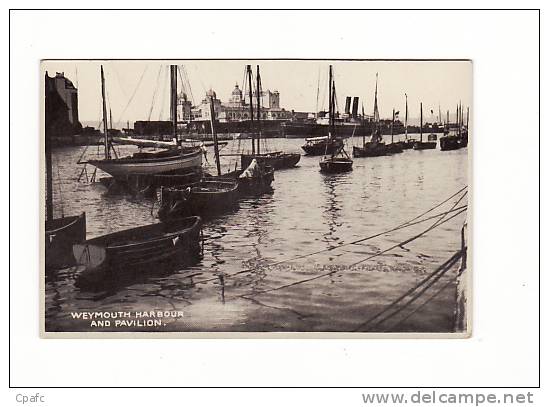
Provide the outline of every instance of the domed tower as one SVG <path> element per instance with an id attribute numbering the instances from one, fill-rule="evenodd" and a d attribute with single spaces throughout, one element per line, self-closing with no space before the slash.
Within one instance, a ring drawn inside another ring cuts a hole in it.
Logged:
<path id="1" fill-rule="evenodd" d="M 234 107 L 239 107 L 243 105 L 243 94 L 237 83 L 236 82 L 235 87 L 231 93 L 231 96 L 229 100 L 229 106 Z"/>

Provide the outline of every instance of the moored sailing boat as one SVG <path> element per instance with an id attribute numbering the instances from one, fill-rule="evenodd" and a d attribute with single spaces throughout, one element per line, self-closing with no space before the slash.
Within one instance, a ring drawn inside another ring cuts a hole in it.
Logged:
<path id="1" fill-rule="evenodd" d="M 60 218 L 54 218 L 53 198 L 52 151 L 51 139 L 55 118 L 64 103 L 55 90 L 51 86 L 48 76 L 46 72 L 45 81 L 45 145 L 46 195 L 45 241 L 44 243 L 45 253 L 45 270 L 48 272 L 62 268 L 71 266 L 75 264 L 74 258 L 72 254 L 72 244 L 83 242 L 86 238 L 86 217 L 85 212 L 75 216 L 63 216 Z"/>
<path id="2" fill-rule="evenodd" d="M 394 107 L 392 113 L 391 134 L 391 143 L 387 145 L 387 150 L 388 154 L 392 154 L 401 153 L 403 152 L 403 147 L 401 142 L 394 142 L 394 129 L 395 115 L 395 111 Z"/>
<path id="3" fill-rule="evenodd" d="M 101 82 L 103 109 L 104 143 L 104 159 L 100 160 L 88 160 L 87 163 L 93 165 L 114 177 L 118 181 L 127 182 L 131 177 L 140 176 L 150 176 L 163 173 L 177 171 L 184 171 L 196 167 L 200 167 L 202 163 L 202 152 L 200 148 L 196 147 L 185 147 L 173 148 L 157 152 L 140 152 L 136 153 L 131 156 L 119 158 L 111 142 L 108 129 L 105 96 L 105 82 L 103 70 L 103 66 L 101 66 Z M 177 90 L 177 66 L 171 65 L 171 91 L 172 123 L 174 139 L 177 137 L 177 109 L 172 107 L 178 103 L 176 98 Z M 114 159 L 111 154 L 111 149 L 114 154 Z"/>
<path id="4" fill-rule="evenodd" d="M 401 143 L 404 150 L 411 149 L 413 148 L 413 144 L 414 144 L 416 140 L 408 137 L 408 110 L 407 95 L 405 92 L 405 140 Z"/>
<path id="5" fill-rule="evenodd" d="M 374 104 L 374 126 L 370 137 L 370 141 L 366 143 L 365 135 L 363 132 L 362 143 L 362 147 L 353 146 L 353 157 L 374 157 L 387 155 L 388 152 L 387 147 L 383 141 L 381 132 L 380 121 L 377 98 L 378 80 L 378 75 L 376 72 L 376 80 Z"/>
<path id="6" fill-rule="evenodd" d="M 329 156 L 324 156 L 320 162 L 320 171 L 326 173 L 336 173 L 352 171 L 353 161 L 347 154 L 344 149 L 343 145 L 339 150 L 335 151 Z M 335 132 L 334 120 L 336 96 L 335 95 L 335 82 L 333 79 L 333 69 L 331 64 L 329 70 L 329 110 L 330 132 L 328 137 L 331 140 Z"/>
<path id="7" fill-rule="evenodd" d="M 165 220 L 175 217 L 194 215 L 204 215 L 221 212 L 234 207 L 237 202 L 239 185 L 237 181 L 232 179 L 221 179 L 221 168 L 217 134 L 215 128 L 215 115 L 213 97 L 212 95 L 210 102 L 210 121 L 213 139 L 217 173 L 218 177 L 214 178 L 204 178 L 200 181 L 196 183 L 171 187 L 161 187 L 159 193 L 159 198 L 161 206 L 157 214 L 161 220 Z"/>
<path id="8" fill-rule="evenodd" d="M 241 168 L 247 168 L 251 163 L 255 159 L 259 164 L 268 165 L 275 169 L 294 168 L 300 160 L 300 154 L 294 153 L 285 153 L 281 151 L 266 152 L 262 153 L 260 144 L 261 138 L 261 96 L 262 92 L 259 65 L 257 65 L 256 82 L 256 96 L 257 130 L 257 138 L 253 136 L 253 111 L 252 76 L 251 65 L 246 65 L 249 88 L 250 108 L 250 115 L 251 119 L 250 123 L 252 135 L 252 154 L 241 154 Z M 257 148 L 255 145 L 257 139 Z"/>
<path id="9" fill-rule="evenodd" d="M 436 141 L 429 141 L 423 142 L 423 114 L 422 103 L 420 103 L 420 140 L 415 142 L 412 149 L 416 150 L 435 149 L 437 144 Z"/>

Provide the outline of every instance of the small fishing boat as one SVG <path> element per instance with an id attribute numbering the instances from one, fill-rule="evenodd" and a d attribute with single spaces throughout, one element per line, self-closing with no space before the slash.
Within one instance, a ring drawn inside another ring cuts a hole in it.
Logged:
<path id="1" fill-rule="evenodd" d="M 342 138 L 336 137 L 323 136 L 321 137 L 306 138 L 305 141 L 306 143 L 301 147 L 305 152 L 306 155 L 313 156 L 329 155 L 337 151 L 343 147 L 344 143 Z"/>
<path id="2" fill-rule="evenodd" d="M 239 187 L 239 195 L 258 195 L 272 190 L 271 184 L 274 180 L 274 169 L 267 165 L 261 164 L 254 159 L 247 168 L 230 172 L 218 178 L 223 179 L 227 178 L 230 179 L 237 180 Z"/>
<path id="3" fill-rule="evenodd" d="M 239 182 L 233 179 L 221 179 L 208 177 L 203 179 L 196 183 L 188 185 L 182 185 L 170 187 L 161 187 L 158 194 L 158 199 L 160 203 L 160 208 L 158 212 L 158 216 L 162 221 L 174 217 L 194 215 L 206 215 L 223 212 L 235 207 L 238 199 L 238 192 Z M 217 135 L 215 127 L 215 116 L 213 96 L 210 101 L 210 115 L 212 135 L 214 142 L 214 151 L 218 177 L 221 177 L 221 168 Z"/>
<path id="4" fill-rule="evenodd" d="M 253 108 L 252 75 L 251 65 L 246 65 L 246 72 L 248 81 L 250 104 L 250 130 L 252 134 L 251 138 L 252 142 L 252 150 L 251 154 L 241 154 L 241 168 L 247 168 L 254 159 L 263 165 L 267 165 L 276 170 L 291 168 L 295 167 L 300 160 L 301 155 L 296 153 L 285 153 L 281 151 L 265 152 L 261 154 L 261 98 L 262 92 L 259 65 L 257 65 L 256 84 L 256 111 L 257 137 L 255 137 L 253 130 L 254 125 L 253 122 L 254 112 Z"/>
<path id="5" fill-rule="evenodd" d="M 330 156 L 324 156 L 319 163 L 321 172 L 326 173 L 338 173 L 352 171 L 353 167 L 353 161 L 347 154 L 344 149 L 344 145 L 338 150 L 334 151 Z M 329 71 L 329 117 L 330 127 L 329 138 L 331 139 L 335 132 L 334 118 L 336 99 L 335 86 L 335 82 L 333 79 L 333 68 L 330 64 Z"/>
<path id="6" fill-rule="evenodd" d="M 301 155 L 297 153 L 286 153 L 279 151 L 274 152 L 253 154 L 241 154 L 241 168 L 247 168 L 251 164 L 252 160 L 256 160 L 260 163 L 271 167 L 276 170 L 283 169 L 292 168 L 296 166 L 300 161 Z"/>
<path id="7" fill-rule="evenodd" d="M 63 103 L 54 87 L 55 86 L 46 71 L 45 80 L 45 158 L 46 182 L 46 199 L 45 238 L 44 242 L 45 248 L 45 269 L 46 273 L 66 267 L 74 266 L 74 258 L 72 255 L 72 248 L 73 244 L 83 242 L 86 238 L 86 217 L 85 212 L 75 216 L 63 216 L 59 218 L 54 218 L 53 179 L 52 148 L 51 138 L 55 124 L 55 117 L 58 113 L 58 109 L 62 108 Z"/>
<path id="8" fill-rule="evenodd" d="M 159 193 L 160 208 L 158 212 L 159 219 L 166 220 L 175 217 L 193 215 L 199 215 L 206 216 L 210 214 L 222 212 L 234 208 L 238 200 L 238 190 L 239 184 L 236 180 L 211 178 L 211 179 L 203 178 L 200 182 L 184 187 L 161 187 Z"/>
<path id="9" fill-rule="evenodd" d="M 413 150 L 418 150 L 435 149 L 437 144 L 436 141 L 431 141 L 423 142 L 423 116 L 422 103 L 420 103 L 420 140 L 415 142 L 413 146 Z"/>
<path id="10" fill-rule="evenodd" d="M 160 263 L 178 261 L 187 256 L 197 256 L 200 252 L 200 238 L 202 221 L 200 217 L 195 216 L 123 230 L 91 239 L 82 243 L 73 245 L 73 252 L 76 263 L 86 268 L 78 275 L 77 286 L 81 287 L 92 283 L 96 283 L 106 278 L 116 278 L 116 274 L 146 266 L 155 267 Z"/>
<path id="11" fill-rule="evenodd" d="M 378 80 L 378 76 L 376 72 L 376 80 L 374 104 L 374 124 L 369 142 L 366 142 L 366 136 L 364 131 L 363 133 L 362 142 L 362 146 L 353 146 L 353 157 L 373 157 L 384 156 L 388 154 L 387 146 L 383 141 L 382 136 L 377 99 Z"/>

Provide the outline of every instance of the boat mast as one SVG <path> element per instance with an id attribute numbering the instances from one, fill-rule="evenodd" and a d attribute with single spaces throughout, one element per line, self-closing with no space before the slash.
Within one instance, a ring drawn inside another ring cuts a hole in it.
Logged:
<path id="1" fill-rule="evenodd" d="M 422 102 L 420 102 L 420 143 L 422 143 L 423 125 L 423 115 L 422 106 Z"/>
<path id="2" fill-rule="evenodd" d="M 466 123 L 466 127 L 468 133 L 469 119 L 469 107 L 467 107 L 467 112 Z"/>
<path id="3" fill-rule="evenodd" d="M 113 129 L 112 114 L 112 110 L 109 106 L 109 129 Z"/>
<path id="4" fill-rule="evenodd" d="M 103 67 L 101 64 L 101 79 L 102 101 L 103 120 L 104 132 L 104 149 L 105 159 L 110 159 L 109 140 L 108 132 L 107 117 L 106 105 L 105 92 L 105 83 Z"/>
<path id="5" fill-rule="evenodd" d="M 214 100 L 213 93 L 210 97 L 210 121 L 212 136 L 214 144 L 214 153 L 215 157 L 218 176 L 221 176 L 220 158 L 219 154 L 218 139 L 217 134 L 215 128 L 215 117 Z"/>
<path id="6" fill-rule="evenodd" d="M 252 76 L 251 65 L 246 65 L 247 74 L 248 78 L 249 96 L 250 108 L 250 129 L 252 145 L 252 155 L 255 155 L 255 136 L 253 130 L 253 102 L 252 81 Z"/>
<path id="7" fill-rule="evenodd" d="M 392 115 L 391 132 L 391 144 L 393 144 L 394 132 L 394 128 L 395 114 L 395 110 L 393 107 Z"/>
<path id="8" fill-rule="evenodd" d="M 170 109 L 172 125 L 172 133 L 173 139 L 177 140 L 177 65 L 170 65 Z"/>
<path id="9" fill-rule="evenodd" d="M 329 68 L 329 138 L 331 141 L 333 130 L 333 91 L 332 86 L 333 78 L 332 65 L 330 65 Z"/>
<path id="10" fill-rule="evenodd" d="M 361 123 L 362 127 L 362 131 L 363 147 L 365 144 L 365 115 L 363 103 L 361 103 L 362 113 L 362 118 Z"/>
<path id="11" fill-rule="evenodd" d="M 408 140 L 408 106 L 407 99 L 407 95 L 405 92 L 405 98 L 406 102 L 405 107 L 405 140 Z"/>
<path id="12" fill-rule="evenodd" d="M 378 103 L 377 99 L 378 81 L 378 74 L 376 71 L 376 79 L 375 92 L 374 107 L 374 111 L 375 131 L 375 141 L 381 141 L 378 140 L 379 122 L 379 118 Z"/>
<path id="13" fill-rule="evenodd" d="M 261 81 L 260 74 L 259 65 L 257 65 L 256 83 L 257 100 L 257 104 L 256 108 L 257 112 L 257 127 L 258 131 L 257 144 L 257 153 L 259 156 L 260 152 L 260 148 L 261 130 L 261 95 Z"/>

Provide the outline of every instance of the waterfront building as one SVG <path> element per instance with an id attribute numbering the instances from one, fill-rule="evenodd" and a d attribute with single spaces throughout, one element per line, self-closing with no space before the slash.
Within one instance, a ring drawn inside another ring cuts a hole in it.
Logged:
<path id="1" fill-rule="evenodd" d="M 245 95 L 236 83 L 227 103 L 223 103 L 217 96 L 215 91 L 211 89 L 207 91 L 200 104 L 191 110 L 192 114 L 192 120 L 203 121 L 210 121 L 210 101 L 213 96 L 215 116 L 218 121 L 223 122 L 245 121 L 250 119 L 250 106 L 249 95 Z M 292 118 L 292 113 L 280 107 L 280 95 L 278 91 L 265 90 L 261 92 L 261 118 L 264 120 L 288 120 Z M 256 117 L 257 94 L 254 90 L 252 97 L 252 105 L 254 109 L 254 120 Z M 188 114 L 182 114 L 179 119 L 188 120 Z"/>

